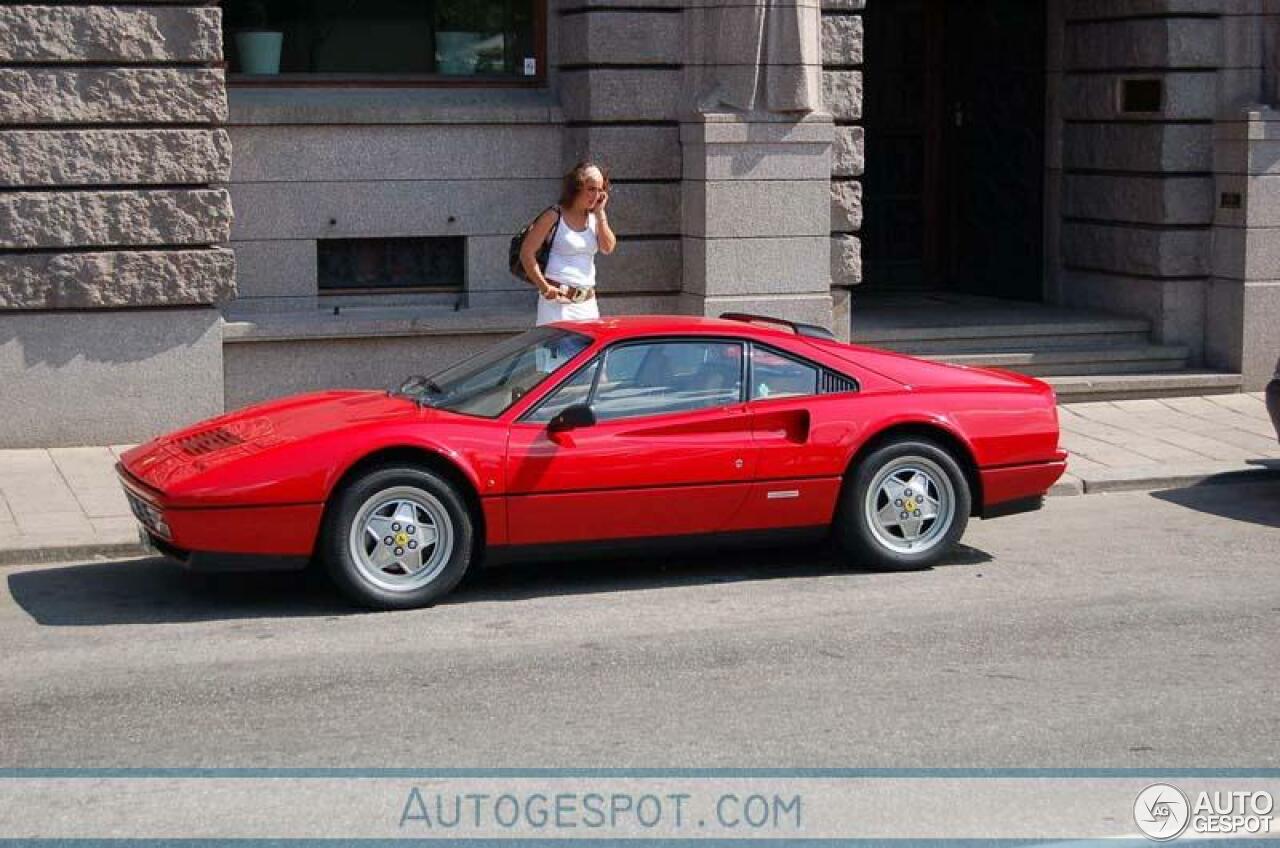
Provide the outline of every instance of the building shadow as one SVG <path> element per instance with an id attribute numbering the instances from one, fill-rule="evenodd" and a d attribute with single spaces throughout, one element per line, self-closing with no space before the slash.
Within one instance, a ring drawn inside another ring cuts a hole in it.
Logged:
<path id="1" fill-rule="evenodd" d="M 199 622 L 250 619 L 328 617 L 368 612 L 347 602 L 317 568 L 303 572 L 204 574 L 192 573 L 165 559 L 149 558 L 36 569 L 8 575 L 8 589 L 15 602 L 42 626 L 71 627 Z M 518 602 L 537 598 L 851 574 L 871 581 L 893 576 L 858 571 L 835 559 L 826 547 L 816 546 L 707 552 L 671 557 L 640 556 L 587 558 L 556 561 L 502 563 L 477 570 L 441 603 Z M 958 545 L 938 567 L 980 564 L 992 560 L 986 552 Z"/>
<path id="2" fill-rule="evenodd" d="M 1251 464 L 1271 472 L 1262 476 L 1253 475 L 1242 478 L 1238 475 L 1222 475 L 1190 487 L 1152 492 L 1151 497 L 1201 513 L 1280 529 L 1280 460 L 1250 460 Z"/>

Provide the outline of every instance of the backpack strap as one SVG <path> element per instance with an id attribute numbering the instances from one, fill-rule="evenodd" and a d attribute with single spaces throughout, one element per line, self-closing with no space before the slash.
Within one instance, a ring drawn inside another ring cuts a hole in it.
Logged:
<path id="1" fill-rule="evenodd" d="M 549 245 L 553 245 L 562 217 L 561 207 L 557 204 L 550 207 L 546 211 L 554 210 L 556 213 L 556 221 L 545 244 Z"/>

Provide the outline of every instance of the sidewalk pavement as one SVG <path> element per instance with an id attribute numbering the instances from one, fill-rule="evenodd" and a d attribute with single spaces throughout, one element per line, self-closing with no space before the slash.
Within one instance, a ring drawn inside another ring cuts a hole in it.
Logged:
<path id="1" fill-rule="evenodd" d="M 1071 452 L 1067 475 L 1052 489 L 1051 495 L 1075 495 L 1122 490 L 1178 488 L 1208 482 L 1265 479 L 1280 481 L 1280 446 L 1260 393 L 1073 404 L 1060 407 L 1063 446 Z M 114 465 L 125 446 L 0 451 L 0 565 L 142 555 L 135 523 L 115 476 Z"/>

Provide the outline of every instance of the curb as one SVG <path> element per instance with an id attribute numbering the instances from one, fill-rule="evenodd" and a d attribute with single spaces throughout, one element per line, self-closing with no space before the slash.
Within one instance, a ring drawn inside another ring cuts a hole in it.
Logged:
<path id="1" fill-rule="evenodd" d="M 24 548 L 0 548 L 0 567 L 7 566 L 54 563 L 107 558 L 132 558 L 155 554 L 137 541 L 125 542 L 84 543 L 73 545 Z"/>
<path id="2" fill-rule="evenodd" d="M 1253 463 L 1224 463 L 1201 466 L 1185 466 L 1172 469 L 1166 466 L 1145 466 L 1094 473 L 1082 479 L 1084 494 L 1162 489 L 1177 489 L 1208 485 L 1220 485 L 1273 481 L 1280 481 L 1280 461 L 1257 461 Z"/>

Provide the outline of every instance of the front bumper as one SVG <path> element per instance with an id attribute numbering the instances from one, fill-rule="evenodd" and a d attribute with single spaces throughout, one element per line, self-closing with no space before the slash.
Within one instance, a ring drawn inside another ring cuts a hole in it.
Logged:
<path id="1" fill-rule="evenodd" d="M 117 472 L 131 507 L 142 528 L 160 552 L 179 560 L 192 560 L 209 555 L 222 559 L 239 558 L 247 561 L 254 558 L 310 558 L 315 548 L 323 513 L 323 503 L 257 506 L 200 508 L 175 508 L 166 503 L 164 495 L 140 482 L 121 466 L 117 466 Z"/>

